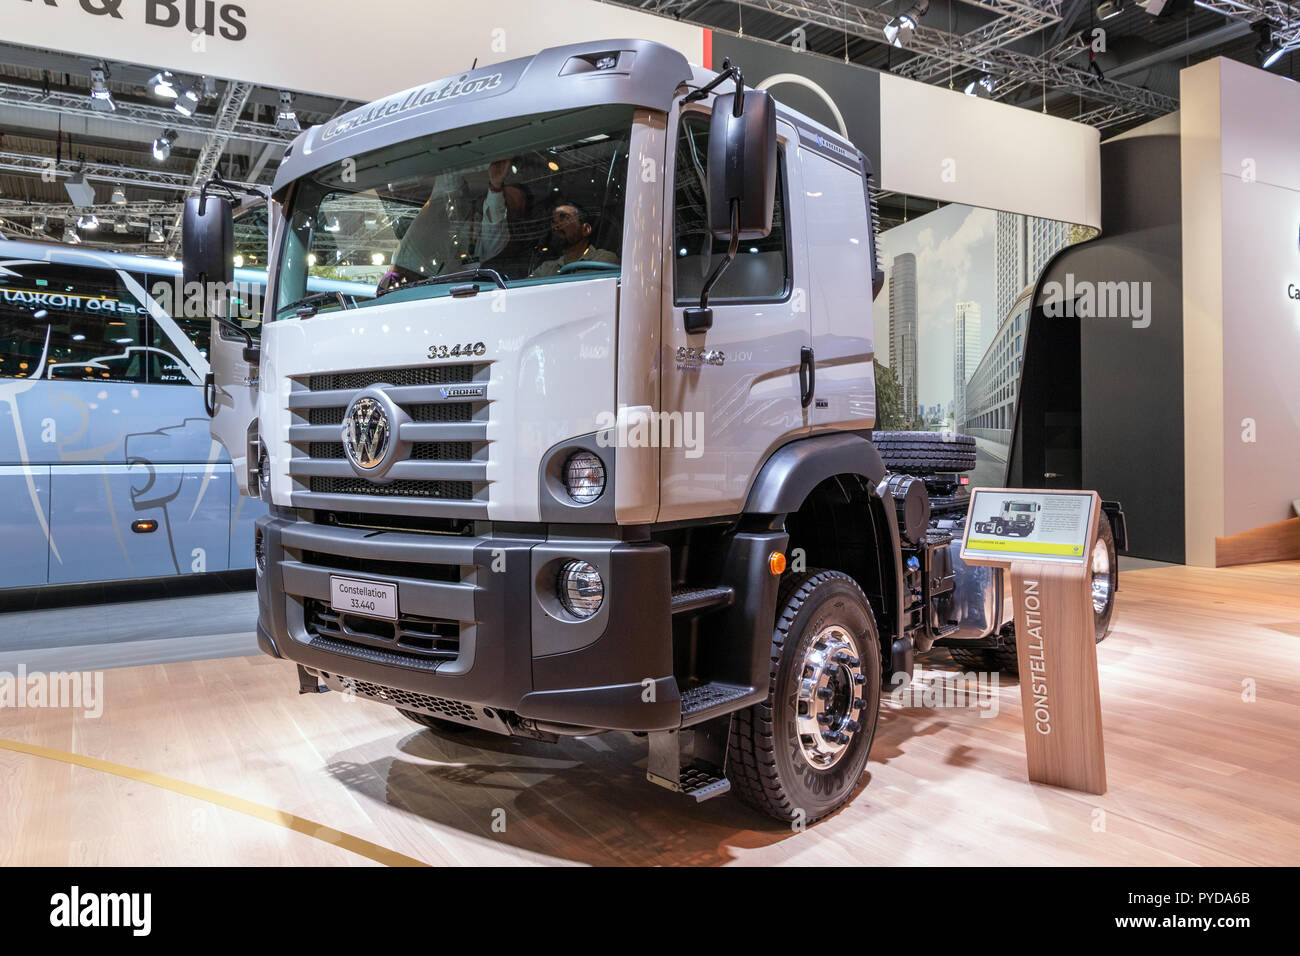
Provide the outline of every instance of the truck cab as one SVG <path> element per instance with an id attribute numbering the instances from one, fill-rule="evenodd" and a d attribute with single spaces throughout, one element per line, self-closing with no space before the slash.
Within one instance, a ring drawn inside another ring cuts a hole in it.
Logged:
<path id="1" fill-rule="evenodd" d="M 270 506 L 256 530 L 260 648 L 297 664 L 305 690 L 323 686 L 389 705 L 433 729 L 453 724 L 545 740 L 615 731 L 647 738 L 649 780 L 701 800 L 733 788 L 749 803 L 779 818 L 812 821 L 840 806 L 858 784 L 872 743 L 882 687 L 950 624 L 933 616 L 955 593 L 945 537 L 928 540 L 922 482 L 892 482 L 870 435 L 876 418 L 871 301 L 880 289 L 867 157 L 836 133 L 745 86 L 739 70 L 705 71 L 664 45 L 630 39 L 577 44 L 447 77 L 367 105 L 303 133 L 285 155 L 272 190 L 269 298 L 255 348 L 223 328 L 214 338 L 214 436 L 248 463 L 243 490 Z M 220 271 L 221 223 L 192 199 L 186 235 L 186 276 L 211 279 Z M 308 291 L 322 277 L 374 285 L 373 298 Z M 1003 622 L 993 619 L 969 631 L 984 640 Z"/>

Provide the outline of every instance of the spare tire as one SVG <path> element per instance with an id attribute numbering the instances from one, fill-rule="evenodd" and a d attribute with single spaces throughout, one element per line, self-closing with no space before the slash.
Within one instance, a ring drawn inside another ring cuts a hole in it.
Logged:
<path id="1" fill-rule="evenodd" d="M 975 437 L 951 432 L 907 431 L 875 431 L 871 438 L 886 467 L 891 471 L 918 474 L 937 472 L 962 472 L 972 470 L 976 464 Z"/>

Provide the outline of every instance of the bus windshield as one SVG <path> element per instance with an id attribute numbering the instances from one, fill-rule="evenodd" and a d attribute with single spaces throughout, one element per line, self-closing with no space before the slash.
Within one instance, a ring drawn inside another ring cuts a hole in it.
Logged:
<path id="1" fill-rule="evenodd" d="M 371 285 L 377 297 L 351 303 L 358 308 L 394 301 L 447 294 L 455 279 L 439 280 L 476 270 L 475 280 L 510 286 L 618 275 L 632 107 L 604 106 L 585 110 L 520 117 L 404 142 L 328 166 L 295 183 L 285 212 L 287 227 L 281 251 L 275 318 L 291 317 L 308 299 L 309 314 L 344 308 L 345 301 L 310 295 L 309 279 L 338 279 Z"/>

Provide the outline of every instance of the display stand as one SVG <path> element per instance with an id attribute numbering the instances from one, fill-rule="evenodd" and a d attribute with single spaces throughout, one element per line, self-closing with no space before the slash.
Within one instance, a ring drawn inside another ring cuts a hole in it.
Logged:
<path id="1" fill-rule="evenodd" d="M 1006 569 L 1013 606 L 1029 780 L 1096 794 L 1107 791 L 1091 583 L 1091 559 L 1101 502 L 1095 492 L 981 488 L 972 491 L 961 555 L 968 564 L 998 566 Z"/>

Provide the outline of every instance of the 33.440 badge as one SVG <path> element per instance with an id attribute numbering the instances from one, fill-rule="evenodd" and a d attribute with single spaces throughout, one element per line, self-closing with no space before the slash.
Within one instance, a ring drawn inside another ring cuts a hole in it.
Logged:
<path id="1" fill-rule="evenodd" d="M 480 341 L 476 343 L 445 345 L 447 344 L 429 345 L 428 359 L 441 359 L 457 357 L 478 356 L 483 356 L 486 351 L 485 343 Z"/>

